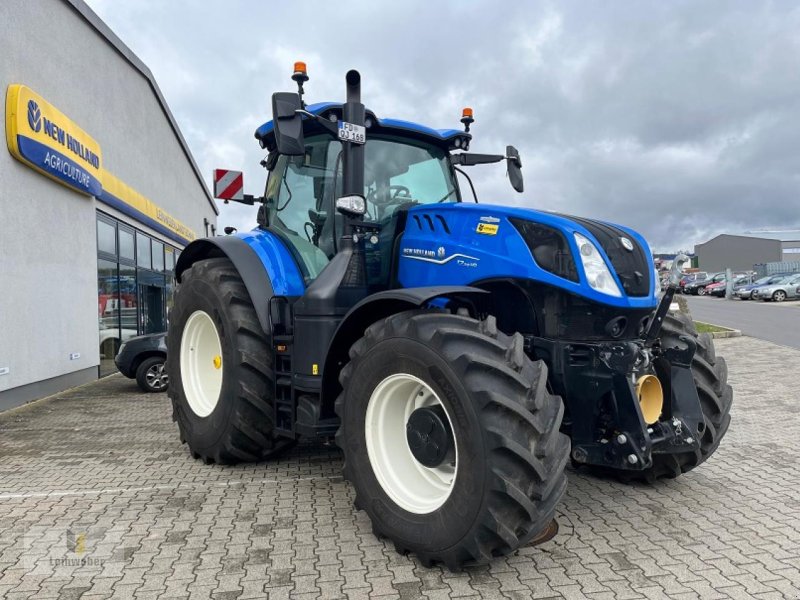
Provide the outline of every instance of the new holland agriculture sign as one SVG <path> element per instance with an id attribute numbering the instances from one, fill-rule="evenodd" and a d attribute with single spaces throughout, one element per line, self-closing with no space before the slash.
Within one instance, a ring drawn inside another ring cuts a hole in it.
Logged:
<path id="1" fill-rule="evenodd" d="M 46 175 L 81 192 L 98 197 L 102 191 L 101 174 L 101 152 L 99 144 L 67 117 L 27 87 L 20 85 L 11 85 L 7 95 L 7 135 L 10 152 L 18 159 Z"/>
<path id="2" fill-rule="evenodd" d="M 101 149 L 99 143 L 56 108 L 28 87 L 18 84 L 13 84 L 8 87 L 6 102 L 6 133 L 8 148 L 12 155 L 23 163 L 50 178 L 77 191 L 91 196 L 124 212 L 170 237 L 184 243 L 196 239 L 194 232 L 147 198 L 123 182 L 103 167 Z"/>

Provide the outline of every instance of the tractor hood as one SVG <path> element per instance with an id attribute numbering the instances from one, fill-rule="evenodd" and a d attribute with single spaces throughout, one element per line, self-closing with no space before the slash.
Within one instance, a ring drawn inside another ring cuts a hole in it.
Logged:
<path id="1" fill-rule="evenodd" d="M 410 209 L 400 246 L 398 278 L 404 287 L 447 284 L 468 285 L 499 278 L 526 279 L 557 287 L 594 302 L 624 308 L 655 308 L 659 292 L 650 248 L 640 234 L 628 228 L 595 220 L 532 209 L 482 204 L 453 203 L 416 206 Z M 598 279 L 596 275 L 600 262 L 608 270 Z M 597 284 L 601 279 L 606 279 L 603 286 Z M 581 248 L 586 256 L 582 260 Z"/>

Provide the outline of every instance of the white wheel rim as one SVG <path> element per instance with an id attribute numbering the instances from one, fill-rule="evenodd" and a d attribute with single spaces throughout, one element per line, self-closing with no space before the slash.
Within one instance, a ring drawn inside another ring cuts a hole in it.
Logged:
<path id="1" fill-rule="evenodd" d="M 386 494 L 398 505 L 406 511 L 417 514 L 428 514 L 442 506 L 451 494 L 456 479 L 458 464 L 457 443 L 453 421 L 445 407 L 430 387 L 420 379 L 410 374 L 395 374 L 386 378 L 377 385 L 370 397 L 365 418 L 365 433 L 368 455 L 374 474 Z M 454 464 L 445 464 L 432 468 L 426 467 L 415 458 L 408 444 L 406 436 L 406 425 L 412 413 L 420 407 L 442 406 L 449 422 L 456 448 Z"/>
<path id="2" fill-rule="evenodd" d="M 222 352 L 220 339 L 214 322 L 206 312 L 199 310 L 191 314 L 183 330 L 180 349 L 180 357 L 181 379 L 188 404 L 193 412 L 200 417 L 206 417 L 212 413 L 218 402 L 222 385 Z"/>

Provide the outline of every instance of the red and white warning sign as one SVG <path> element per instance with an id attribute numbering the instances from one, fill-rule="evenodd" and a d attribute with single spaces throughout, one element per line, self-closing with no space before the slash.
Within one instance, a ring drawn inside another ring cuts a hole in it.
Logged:
<path id="1" fill-rule="evenodd" d="M 214 197 L 225 200 L 243 200 L 244 196 L 243 191 L 243 173 L 240 171 L 236 171 L 221 169 L 214 169 Z"/>

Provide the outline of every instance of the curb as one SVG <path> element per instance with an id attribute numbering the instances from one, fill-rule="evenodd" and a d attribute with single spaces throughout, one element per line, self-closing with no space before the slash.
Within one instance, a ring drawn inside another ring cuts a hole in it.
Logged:
<path id="1" fill-rule="evenodd" d="M 727 338 L 742 337 L 743 335 L 742 330 L 731 329 L 727 331 L 717 332 L 711 332 L 712 337 L 716 339 L 719 338 Z"/>

